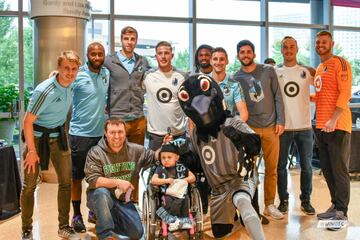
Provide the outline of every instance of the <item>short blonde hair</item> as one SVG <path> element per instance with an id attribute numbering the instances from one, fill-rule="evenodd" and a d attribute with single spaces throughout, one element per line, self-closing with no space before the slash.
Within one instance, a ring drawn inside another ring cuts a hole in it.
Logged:
<path id="1" fill-rule="evenodd" d="M 62 51 L 57 59 L 57 63 L 58 67 L 62 65 L 61 64 L 63 60 L 67 60 L 71 62 L 75 62 L 78 66 L 79 67 L 81 66 L 81 62 L 80 58 L 76 52 L 71 50 L 66 50 L 68 51 Z"/>

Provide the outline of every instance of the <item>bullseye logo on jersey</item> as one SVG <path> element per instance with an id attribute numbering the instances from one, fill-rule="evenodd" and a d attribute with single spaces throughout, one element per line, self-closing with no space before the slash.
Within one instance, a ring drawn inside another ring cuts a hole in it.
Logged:
<path id="1" fill-rule="evenodd" d="M 170 89 L 166 88 L 161 88 L 157 91 L 156 95 L 159 102 L 166 103 L 170 102 L 170 101 L 172 97 L 172 93 Z"/>
<path id="2" fill-rule="evenodd" d="M 322 87 L 322 79 L 320 75 L 318 75 L 314 80 L 314 84 L 316 92 L 320 92 L 320 91 Z"/>
<path id="3" fill-rule="evenodd" d="M 299 94 L 300 88 L 298 84 L 296 82 L 292 81 L 287 83 L 286 83 L 284 87 L 284 94 L 285 92 L 286 96 L 291 97 L 295 97 Z"/>
<path id="4" fill-rule="evenodd" d="M 210 146 L 204 146 L 201 151 L 202 157 L 207 165 L 213 164 L 215 160 L 215 153 L 214 149 Z"/>

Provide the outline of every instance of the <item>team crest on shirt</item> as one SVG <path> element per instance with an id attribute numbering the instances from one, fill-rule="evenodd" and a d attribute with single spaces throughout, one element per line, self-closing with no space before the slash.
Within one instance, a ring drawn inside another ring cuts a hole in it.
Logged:
<path id="1" fill-rule="evenodd" d="M 302 72 L 300 75 L 301 78 L 305 79 L 306 77 L 306 73 L 307 72 L 303 71 Z"/>
<path id="2" fill-rule="evenodd" d="M 320 92 L 320 91 L 322 87 L 322 79 L 320 75 L 318 75 L 314 80 L 314 84 L 315 90 L 316 92 Z"/>
<path id="3" fill-rule="evenodd" d="M 328 68 L 326 65 L 323 69 L 323 72 L 327 72 Z"/>
<path id="4" fill-rule="evenodd" d="M 201 151 L 202 158 L 203 158 L 205 163 L 208 165 L 213 164 L 215 160 L 215 156 L 216 157 L 214 149 L 210 146 L 206 145 L 208 146 L 204 146 Z"/>
<path id="5" fill-rule="evenodd" d="M 172 91 L 171 93 L 170 89 L 166 88 L 160 88 L 157 92 L 156 94 L 158 101 L 162 103 L 166 103 L 170 102 L 170 101 L 172 97 Z"/>
<path id="6" fill-rule="evenodd" d="M 137 70 L 138 72 L 142 72 L 143 68 L 142 70 L 142 66 L 139 66 Z"/>
<path id="7" fill-rule="evenodd" d="M 172 80 L 172 83 L 175 87 L 178 83 L 178 80 L 179 79 L 175 78 Z"/>
<path id="8" fill-rule="evenodd" d="M 223 90 L 224 95 L 226 96 L 230 96 L 230 90 L 226 85 Z"/>
<path id="9" fill-rule="evenodd" d="M 299 94 L 300 88 L 298 84 L 296 82 L 292 81 L 287 83 L 286 83 L 284 87 L 284 94 L 285 92 L 286 96 L 291 97 L 295 97 Z"/>

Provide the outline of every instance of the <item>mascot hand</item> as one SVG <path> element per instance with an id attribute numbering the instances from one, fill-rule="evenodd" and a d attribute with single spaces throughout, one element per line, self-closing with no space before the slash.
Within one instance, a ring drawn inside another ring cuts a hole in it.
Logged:
<path id="1" fill-rule="evenodd" d="M 232 126 L 226 126 L 223 130 L 224 135 L 230 139 L 233 143 L 237 149 L 238 149 L 244 148 L 246 154 L 248 158 L 250 158 L 254 156 L 259 155 L 261 148 L 261 141 L 259 135 L 251 133 L 245 133 L 238 130 Z"/>

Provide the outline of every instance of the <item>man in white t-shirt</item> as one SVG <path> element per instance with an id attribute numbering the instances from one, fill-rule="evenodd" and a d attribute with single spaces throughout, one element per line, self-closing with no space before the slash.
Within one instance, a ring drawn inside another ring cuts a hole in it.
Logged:
<path id="1" fill-rule="evenodd" d="M 185 138 L 185 128 L 187 119 L 178 102 L 177 93 L 179 87 L 187 77 L 186 73 L 178 71 L 171 65 L 171 61 L 174 55 L 173 53 L 171 44 L 165 41 L 160 41 L 155 48 L 156 52 L 155 56 L 158 63 L 158 70 L 147 72 L 143 85 L 146 90 L 148 102 L 148 111 L 147 128 L 149 139 L 149 148 L 154 150 L 158 149 L 161 145 L 164 137 L 168 132 L 169 129 L 173 138 L 181 137 Z"/>
<path id="2" fill-rule="evenodd" d="M 280 153 L 278 165 L 278 181 L 277 181 L 280 204 L 277 208 L 283 213 L 287 213 L 288 209 L 288 204 L 289 194 L 287 191 L 287 167 L 289 151 L 291 144 L 295 142 L 299 155 L 301 170 L 300 183 L 301 193 L 300 197 L 301 203 L 301 210 L 308 215 L 314 215 L 315 211 L 310 202 L 310 197 L 312 190 L 312 165 L 311 167 L 313 144 L 313 133 L 311 123 L 310 98 L 310 87 L 315 71 L 313 68 L 303 66 L 298 64 L 297 59 L 298 48 L 296 40 L 290 36 L 285 36 L 281 43 L 281 50 L 284 62 L 275 68 L 278 78 L 285 108 L 285 130 L 280 139 Z"/>

